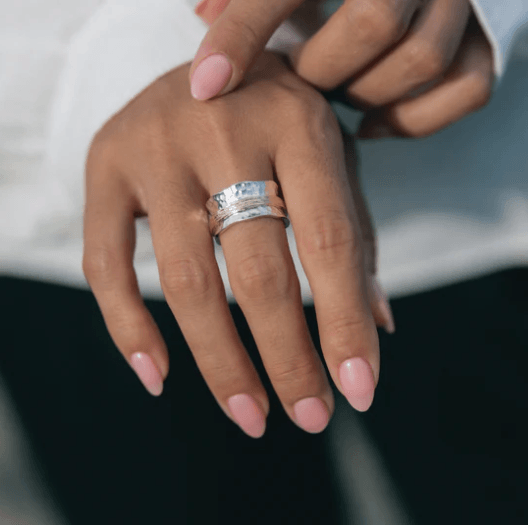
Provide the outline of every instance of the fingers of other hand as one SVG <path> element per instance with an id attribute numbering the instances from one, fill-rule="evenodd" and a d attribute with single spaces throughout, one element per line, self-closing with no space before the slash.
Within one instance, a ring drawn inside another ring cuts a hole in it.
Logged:
<path id="1" fill-rule="evenodd" d="M 167 350 L 160 332 L 144 303 L 139 290 L 133 264 L 133 255 L 135 243 L 134 202 L 126 187 L 118 179 L 106 180 L 107 168 L 95 164 L 89 160 L 87 164 L 87 196 L 84 223 L 84 240 L 83 271 L 99 305 L 107 327 L 114 342 L 129 364 L 135 371 L 147 390 L 156 397 L 162 393 L 163 383 L 169 372 L 169 360 Z"/>
<path id="2" fill-rule="evenodd" d="M 312 125 L 300 127 L 301 132 L 292 136 L 279 147 L 276 156 L 276 170 L 282 175 L 281 184 L 296 239 L 299 256 L 309 281 L 313 294 L 322 348 L 331 376 L 341 392 L 357 410 L 366 411 L 372 402 L 379 373 L 379 346 L 376 328 L 370 308 L 361 233 L 343 160 L 343 151 L 340 131 L 331 110 L 326 106 L 320 111 L 312 110 Z"/>
<path id="3" fill-rule="evenodd" d="M 296 0 L 231 0 L 214 22 L 203 40 L 191 66 L 189 74 L 192 96 L 199 100 L 205 100 L 232 90 L 239 84 L 256 57 L 264 48 L 271 35 L 280 24 L 303 0 Z"/>
<path id="4" fill-rule="evenodd" d="M 485 36 L 475 20 L 472 24 L 473 29 L 467 32 L 455 60 L 441 83 L 422 94 L 397 103 L 386 108 L 368 112 L 361 124 L 358 136 L 362 138 L 381 138 L 391 136 L 401 136 L 424 137 L 432 134 L 446 127 L 467 115 L 484 107 L 488 102 L 491 95 L 493 83 L 493 65 L 492 50 Z"/>
<path id="5" fill-rule="evenodd" d="M 398 100 L 416 88 L 434 81 L 442 76 L 451 64 L 460 45 L 469 18 L 470 10 L 467 0 L 430 0 L 419 13 L 408 33 L 398 46 L 348 86 L 347 93 L 351 98 L 358 100 L 369 106 L 381 106 Z"/>
<path id="6" fill-rule="evenodd" d="M 198 367 L 215 398 L 228 417 L 234 420 L 250 437 L 261 437 L 265 430 L 265 420 L 269 410 L 267 394 L 249 357 L 240 339 L 230 313 L 222 280 L 216 261 L 204 203 L 187 196 L 186 183 L 159 187 L 155 208 L 149 211 L 153 243 L 158 265 L 161 285 L 167 302 L 173 313 L 192 352 Z"/>
<path id="7" fill-rule="evenodd" d="M 291 59 L 295 70 L 301 77 L 322 89 L 333 89 L 367 66 L 389 48 L 395 44 L 403 37 L 420 2 L 419 0 L 346 0 L 343 4 L 317 33 L 308 41 L 300 45 L 292 52 Z"/>

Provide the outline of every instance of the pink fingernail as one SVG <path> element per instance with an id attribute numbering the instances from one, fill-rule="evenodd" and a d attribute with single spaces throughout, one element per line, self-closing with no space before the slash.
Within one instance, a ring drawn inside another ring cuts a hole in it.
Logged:
<path id="1" fill-rule="evenodd" d="M 297 424 L 306 431 L 310 433 L 318 433 L 323 431 L 326 427 L 329 421 L 329 416 L 327 408 L 323 401 L 315 397 L 311 397 L 298 401 L 294 406 L 294 412 Z"/>
<path id="2" fill-rule="evenodd" d="M 226 57 L 221 54 L 213 54 L 202 60 L 194 72 L 191 81 L 191 93 L 194 98 L 200 100 L 206 100 L 218 94 L 228 83 L 232 75 L 232 66 Z"/>
<path id="3" fill-rule="evenodd" d="M 148 354 L 142 353 L 136 353 L 131 356 L 130 361 L 131 366 L 149 393 L 154 396 L 160 396 L 163 390 L 163 379 L 157 367 L 152 359 Z"/>
<path id="4" fill-rule="evenodd" d="M 374 396 L 375 386 L 375 382 L 372 369 L 369 363 L 362 358 L 357 357 L 349 359 L 342 363 L 339 370 L 339 378 L 346 397 L 349 403 L 357 410 L 361 412 L 368 410 L 372 403 Z"/>
<path id="5" fill-rule="evenodd" d="M 395 325 L 392 310 L 386 295 L 382 289 L 376 277 L 373 277 L 373 285 L 376 295 L 378 302 L 378 306 L 385 320 L 384 328 L 389 334 L 393 334 L 395 331 Z"/>
<path id="6" fill-rule="evenodd" d="M 252 397 L 246 394 L 238 394 L 229 398 L 227 403 L 233 417 L 242 430 L 251 437 L 256 438 L 260 438 L 264 434 L 266 426 L 266 420 L 264 415 L 258 405 Z"/>

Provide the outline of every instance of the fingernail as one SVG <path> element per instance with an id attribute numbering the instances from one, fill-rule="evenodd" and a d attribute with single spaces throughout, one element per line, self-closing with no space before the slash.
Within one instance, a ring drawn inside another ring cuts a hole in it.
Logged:
<path id="1" fill-rule="evenodd" d="M 323 431 L 326 427 L 329 421 L 329 416 L 328 411 L 324 402 L 318 398 L 314 397 L 306 398 L 295 403 L 294 408 L 294 412 L 297 424 L 306 431 L 310 433 L 318 433 Z"/>
<path id="2" fill-rule="evenodd" d="M 346 397 L 349 403 L 357 410 L 361 412 L 368 410 L 372 403 L 374 395 L 375 383 L 373 372 L 371 367 L 367 361 L 358 357 L 349 359 L 342 363 L 339 370 L 339 378 Z"/>
<path id="3" fill-rule="evenodd" d="M 226 57 L 221 54 L 213 54 L 202 60 L 193 74 L 191 82 L 191 93 L 194 98 L 200 100 L 206 100 L 217 95 L 228 83 L 232 75 L 232 66 Z"/>
<path id="4" fill-rule="evenodd" d="M 395 331 L 395 325 L 391 307 L 388 300 L 386 295 L 382 289 L 376 277 L 373 277 L 373 285 L 376 295 L 378 302 L 378 306 L 383 316 L 385 321 L 384 328 L 389 334 L 393 334 Z"/>
<path id="5" fill-rule="evenodd" d="M 237 423 L 245 433 L 254 438 L 260 438 L 264 434 L 266 426 L 266 420 L 263 413 L 254 399 L 250 396 L 246 394 L 238 394 L 229 398 L 227 402 L 230 412 Z"/>
<path id="6" fill-rule="evenodd" d="M 195 10 L 195 15 L 196 13 L 199 17 L 202 14 L 207 7 L 209 0 L 202 0 L 196 5 Z"/>
<path id="7" fill-rule="evenodd" d="M 131 356 L 130 362 L 132 367 L 148 392 L 154 396 L 160 396 L 163 390 L 163 379 L 157 367 L 152 359 L 148 354 L 142 353 L 136 353 Z"/>

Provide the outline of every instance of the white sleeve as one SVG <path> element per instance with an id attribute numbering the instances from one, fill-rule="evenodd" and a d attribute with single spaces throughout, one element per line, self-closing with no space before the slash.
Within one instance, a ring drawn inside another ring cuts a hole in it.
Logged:
<path id="1" fill-rule="evenodd" d="M 500 83 L 510 59 L 516 55 L 523 55 L 528 58 L 528 0 L 513 0 L 505 2 L 494 0 L 470 0 L 474 11 L 492 47 L 493 51 L 495 78 L 495 88 Z"/>
<path id="2" fill-rule="evenodd" d="M 206 25 L 195 15 L 187 0 L 109 0 L 100 7 L 71 42 L 65 65 L 58 83 L 55 93 L 42 176 L 48 179 L 53 179 L 64 188 L 70 205 L 77 208 L 84 198 L 84 186 L 83 182 L 84 164 L 92 137 L 105 122 L 158 77 L 170 70 L 192 59 L 207 29 Z"/>
<path id="3" fill-rule="evenodd" d="M 476 16 L 492 47 L 493 53 L 495 77 L 495 89 L 500 82 L 510 59 L 517 54 L 528 58 L 528 0 L 512 0 L 505 2 L 494 0 L 470 0 Z M 319 7 L 309 11 L 316 19 L 311 25 L 311 30 L 301 30 L 300 15 L 291 18 L 278 29 L 269 42 L 268 47 L 281 52 L 288 53 L 294 45 L 304 41 L 315 33 L 340 6 L 343 1 L 328 0 Z M 308 4 L 313 0 L 305 0 Z"/>

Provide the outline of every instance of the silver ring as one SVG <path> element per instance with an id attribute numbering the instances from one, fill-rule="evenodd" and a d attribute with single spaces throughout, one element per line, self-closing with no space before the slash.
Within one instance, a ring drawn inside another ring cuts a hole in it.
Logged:
<path id="1" fill-rule="evenodd" d="M 220 244 L 219 234 L 229 227 L 238 222 L 264 217 L 269 217 L 282 219 L 287 229 L 290 223 L 284 201 L 278 195 L 278 186 L 274 181 L 269 180 L 265 181 L 244 181 L 236 183 L 213 195 L 207 200 L 206 207 L 209 213 L 209 226 L 211 235 L 215 237 L 216 243 Z"/>

